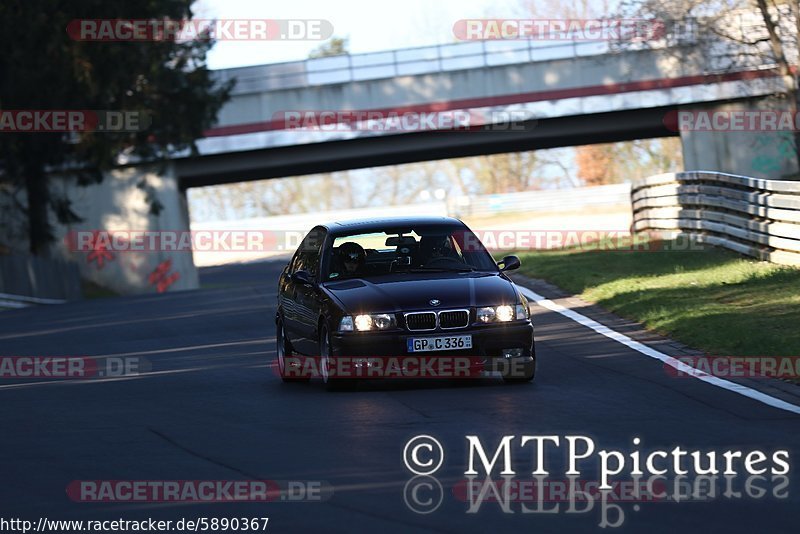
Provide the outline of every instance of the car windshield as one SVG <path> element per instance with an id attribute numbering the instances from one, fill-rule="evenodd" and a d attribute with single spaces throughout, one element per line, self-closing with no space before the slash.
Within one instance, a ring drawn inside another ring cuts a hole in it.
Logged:
<path id="1" fill-rule="evenodd" d="M 328 253 L 327 269 L 323 280 L 335 280 L 349 278 L 377 276 L 401 272 L 450 272 L 497 271 L 497 265 L 474 233 L 463 226 L 457 225 L 449 226 L 437 225 L 398 228 L 388 228 L 379 232 L 359 233 L 336 236 Z"/>

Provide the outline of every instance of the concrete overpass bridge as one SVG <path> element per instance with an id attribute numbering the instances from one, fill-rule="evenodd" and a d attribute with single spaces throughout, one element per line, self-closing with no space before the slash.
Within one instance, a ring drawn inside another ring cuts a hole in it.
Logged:
<path id="1" fill-rule="evenodd" d="M 198 144 L 201 157 L 176 159 L 176 171 L 182 188 L 214 184 L 454 157 L 679 135 L 665 126 L 665 115 L 681 108 L 715 107 L 775 93 L 777 80 L 771 70 L 755 64 L 723 73 L 705 57 L 693 56 L 679 60 L 668 47 L 614 52 L 608 42 L 571 42 L 552 45 L 534 41 L 483 41 L 317 59 L 216 71 L 221 80 L 237 79 L 232 100 L 220 111 L 219 122 Z M 302 111 L 356 111 L 381 114 L 468 112 L 473 117 L 523 116 L 531 119 L 519 130 L 476 128 L 467 132 L 430 129 L 400 132 L 357 128 L 288 129 L 284 113 Z M 686 168 L 714 169 L 755 176 L 764 174 L 750 164 L 755 151 L 763 151 L 763 142 L 751 151 L 742 148 L 754 144 L 750 133 L 745 142 L 736 134 L 683 132 Z M 792 172 L 788 162 L 772 174 Z"/>
<path id="2" fill-rule="evenodd" d="M 495 41 L 466 43 L 327 58 L 217 71 L 220 80 L 237 79 L 232 99 L 221 111 L 218 123 L 198 142 L 199 156 L 177 155 L 168 165 L 148 166 L 126 165 L 112 171 L 102 184 L 83 188 L 66 176 L 60 186 L 87 221 L 60 229 L 64 234 L 72 230 L 189 230 L 189 216 L 185 191 L 190 187 L 455 157 L 679 135 L 682 139 L 686 169 L 715 170 L 771 179 L 796 170 L 790 158 L 766 156 L 774 163 L 768 170 L 756 166 L 779 140 L 764 133 L 677 132 L 664 126 L 667 113 L 684 108 L 751 109 L 777 90 L 778 80 L 772 70 L 756 64 L 720 74 L 718 66 L 696 53 L 680 60 L 667 48 L 614 51 L 605 42 L 564 43 L 549 47 L 533 41 Z M 191 254 L 162 251 L 118 254 L 100 265 L 84 252 L 61 251 L 79 263 L 82 277 L 124 293 L 197 288 L 198 278 Z M 358 128 L 288 129 L 282 114 L 295 111 L 376 111 L 380 113 L 468 113 L 470 117 L 489 117 L 488 123 L 469 131 L 437 129 L 401 132 Z M 493 118 L 510 114 L 526 117 L 523 129 L 495 129 Z M 149 212 L 148 198 L 155 196 L 165 208 L 158 216 Z"/>

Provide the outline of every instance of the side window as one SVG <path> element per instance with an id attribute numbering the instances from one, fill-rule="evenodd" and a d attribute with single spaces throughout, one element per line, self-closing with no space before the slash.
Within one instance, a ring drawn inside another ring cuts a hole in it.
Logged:
<path id="1" fill-rule="evenodd" d="M 313 278 L 316 278 L 319 272 L 320 264 L 320 251 L 325 238 L 325 231 L 316 227 L 304 238 L 299 247 L 292 265 L 292 272 L 299 270 L 306 270 L 311 274 Z"/>
<path id="2" fill-rule="evenodd" d="M 288 271 L 289 275 L 299 270 L 298 263 L 299 265 L 300 252 L 299 247 L 290 261 Z"/>

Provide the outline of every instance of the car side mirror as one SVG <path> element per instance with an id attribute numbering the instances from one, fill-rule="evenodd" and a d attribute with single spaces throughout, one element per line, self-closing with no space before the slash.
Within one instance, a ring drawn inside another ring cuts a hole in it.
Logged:
<path id="1" fill-rule="evenodd" d="M 310 286 L 314 286 L 316 285 L 312 279 L 310 273 L 305 270 L 299 270 L 291 274 L 291 280 L 296 283 Z"/>
<path id="2" fill-rule="evenodd" d="M 521 261 L 516 255 L 510 255 L 503 258 L 499 263 L 502 264 L 501 272 L 509 271 L 517 269 L 521 266 Z"/>

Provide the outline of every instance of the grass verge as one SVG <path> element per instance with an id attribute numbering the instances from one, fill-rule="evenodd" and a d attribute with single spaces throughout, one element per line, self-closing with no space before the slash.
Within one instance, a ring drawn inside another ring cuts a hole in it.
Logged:
<path id="1" fill-rule="evenodd" d="M 521 273 L 531 277 L 545 279 L 564 289 L 619 315 L 640 322 L 650 329 L 713 355 L 738 356 L 800 356 L 800 269 L 785 267 L 743 258 L 735 253 L 711 247 L 701 250 L 645 252 L 567 250 L 518 253 L 522 261 Z"/>

